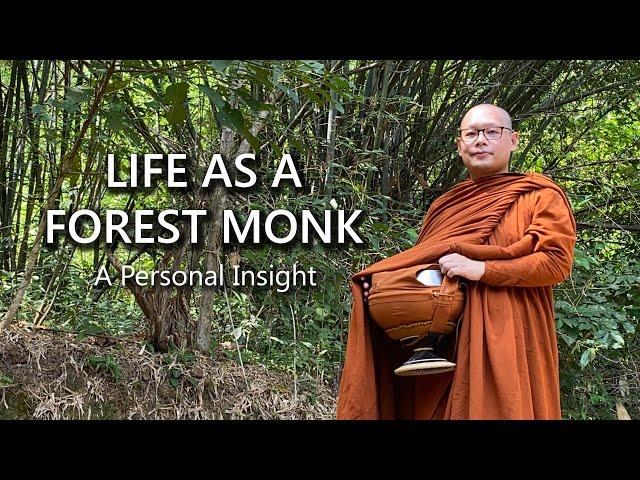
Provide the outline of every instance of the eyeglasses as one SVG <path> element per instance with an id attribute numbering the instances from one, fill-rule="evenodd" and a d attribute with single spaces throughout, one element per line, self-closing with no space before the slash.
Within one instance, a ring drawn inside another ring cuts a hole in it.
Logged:
<path id="1" fill-rule="evenodd" d="M 497 140 L 501 138 L 504 129 L 514 131 L 513 129 L 506 127 L 488 127 L 483 129 L 460 129 L 460 134 L 461 138 L 465 143 L 469 144 L 475 142 L 478 138 L 481 131 L 487 140 Z"/>

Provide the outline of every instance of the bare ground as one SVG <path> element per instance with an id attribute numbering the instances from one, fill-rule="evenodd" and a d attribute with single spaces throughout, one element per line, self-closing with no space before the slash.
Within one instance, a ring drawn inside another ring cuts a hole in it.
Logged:
<path id="1" fill-rule="evenodd" d="M 187 358 L 174 355 L 147 352 L 143 342 L 127 341 L 107 341 L 98 337 L 88 337 L 80 341 L 72 334 L 16 327 L 0 331 L 0 419 L 330 419 L 334 417 L 336 403 L 335 394 L 328 386 L 316 383 L 313 379 L 300 379 L 294 384 L 292 376 L 270 371 L 259 365 L 240 365 L 221 354 L 215 360 L 200 354 Z"/>

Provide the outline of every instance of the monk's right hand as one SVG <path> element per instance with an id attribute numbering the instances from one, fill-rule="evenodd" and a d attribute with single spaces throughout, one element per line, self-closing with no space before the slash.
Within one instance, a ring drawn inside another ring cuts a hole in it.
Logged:
<path id="1" fill-rule="evenodd" d="M 364 295 L 363 293 L 364 298 L 364 302 L 367 302 L 367 298 L 369 294 L 370 283 L 369 282 L 368 278 L 362 277 L 360 277 L 364 291 Z"/>

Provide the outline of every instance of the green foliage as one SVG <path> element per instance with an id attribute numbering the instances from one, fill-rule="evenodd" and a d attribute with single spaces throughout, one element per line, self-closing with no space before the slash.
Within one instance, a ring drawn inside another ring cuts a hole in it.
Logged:
<path id="1" fill-rule="evenodd" d="M 117 382 L 121 377 L 122 373 L 116 359 L 112 355 L 98 356 L 92 356 L 94 355 L 86 357 L 86 364 L 92 368 L 96 371 L 100 371 L 109 375 Z"/>
<path id="2" fill-rule="evenodd" d="M 618 399 L 630 400 L 632 416 L 639 416 L 637 395 L 616 390 L 621 379 L 633 379 L 637 355 L 640 303 L 637 231 L 628 231 L 624 225 L 640 225 L 640 99 L 637 86 L 638 61 L 394 61 L 386 94 L 382 95 L 385 62 L 362 61 L 174 60 L 126 60 L 120 61 L 65 180 L 57 208 L 136 209 L 191 208 L 200 201 L 193 191 L 169 191 L 165 185 L 128 192 L 103 190 L 106 152 L 125 159 L 132 153 L 164 151 L 188 152 L 195 178 L 202 178 L 211 153 L 220 151 L 223 131 L 231 130 L 234 149 L 246 139 L 257 156 L 258 187 L 248 192 L 232 192 L 226 202 L 241 217 L 250 210 L 362 209 L 365 214 L 357 230 L 366 243 L 337 248 L 320 244 L 246 247 L 240 251 L 242 268 L 259 270 L 315 267 L 318 272 L 318 286 L 299 286 L 281 294 L 270 288 L 228 288 L 215 294 L 211 346 L 231 358 L 291 372 L 298 382 L 316 380 L 336 383 L 344 356 L 351 307 L 350 276 L 368 265 L 414 245 L 429 202 L 465 175 L 452 142 L 463 109 L 481 99 L 511 106 L 522 141 L 512 160 L 512 170 L 545 172 L 566 188 L 581 226 L 572 277 L 555 289 L 563 403 L 568 418 L 612 418 Z M 32 94 L 30 112 L 23 97 L 17 100 L 18 115 L 2 119 L 7 134 L 0 173 L 5 193 L 21 189 L 19 205 L 0 232 L 0 311 L 4 311 L 24 275 L 19 269 L 5 264 L 27 228 L 27 251 L 31 248 L 43 200 L 56 180 L 58 161 L 69 152 L 108 64 L 103 61 L 56 63 L 48 85 L 35 76 L 43 70 L 40 61 L 27 64 L 27 84 L 45 87 L 42 99 Z M 150 326 L 130 293 L 117 286 L 100 292 L 93 284 L 97 266 L 105 264 L 103 244 L 95 251 L 66 244 L 56 251 L 42 250 L 18 318 L 30 323 L 46 311 L 43 324 L 77 333 L 79 339 L 92 334 L 123 336 L 148 332 Z M 266 186 L 284 152 L 293 154 L 305 176 L 304 192 L 287 185 L 275 192 Z M 171 386 L 184 385 L 192 353 L 172 348 L 165 356 Z M 134 262 L 137 269 L 153 270 L 165 252 L 150 247 Z M 116 378 L 119 371 L 113 358 L 99 357 L 87 362 Z M 1 61 L 0 74 L 4 98 L 8 95 L 13 62 Z M 335 111 L 334 155 L 328 155 L 328 111 Z M 201 291 L 195 288 L 190 298 L 193 319 L 197 318 Z M 24 225 L 27 203 L 36 199 L 31 225 Z M 120 248 L 117 253 L 128 262 L 137 250 Z M 119 177 L 127 179 L 127 162 L 122 162 Z M 258 118 L 264 119 L 264 128 L 251 130 Z M 41 132 L 34 142 L 29 134 Z"/>
<path id="3" fill-rule="evenodd" d="M 181 123 L 187 118 L 187 111 L 184 105 L 188 94 L 188 83 L 184 82 L 180 82 L 169 85 L 165 90 L 164 99 L 170 109 L 166 112 L 165 116 L 170 125 L 176 125 Z"/>
<path id="4" fill-rule="evenodd" d="M 182 384 L 183 381 L 187 381 L 194 386 L 198 383 L 186 373 L 188 366 L 194 362 L 196 358 L 194 353 L 183 349 L 178 349 L 171 347 L 168 353 L 163 354 L 163 366 L 165 366 L 167 370 L 167 376 L 169 383 L 172 387 L 177 387 Z"/>
<path id="5" fill-rule="evenodd" d="M 638 369 L 637 360 L 637 352 L 640 347 L 640 336 L 636 334 L 626 336 L 626 346 L 614 351 L 601 350 L 583 369 L 579 364 L 576 357 L 572 354 L 567 346 L 561 343 L 560 354 L 562 361 L 562 367 L 560 377 L 560 383 L 562 395 L 562 404 L 564 417 L 570 419 L 617 419 L 616 404 L 621 402 L 626 408 L 631 418 L 637 418 L 640 414 L 640 395 L 637 388 Z"/>
<path id="6" fill-rule="evenodd" d="M 575 350 L 581 350 L 580 364 L 583 368 L 593 358 L 599 349 L 620 349 L 625 345 L 624 337 L 635 332 L 640 316 L 638 288 L 640 275 L 640 265 L 636 258 L 630 258 L 623 254 L 617 254 L 615 260 L 597 261 L 595 255 L 591 256 L 585 251 L 578 247 L 576 251 L 576 259 L 570 283 L 563 288 L 555 304 L 558 327 L 561 337 L 568 346 L 573 346 Z M 595 251 L 596 256 L 601 252 Z"/>
<path id="7" fill-rule="evenodd" d="M 9 376 L 0 373 L 0 389 L 5 388 L 11 387 L 15 385 L 15 383 L 14 379 Z"/>
<path id="8" fill-rule="evenodd" d="M 557 298 L 555 305 L 559 335 L 561 339 L 560 352 L 562 365 L 561 382 L 565 415 L 569 418 L 583 419 L 596 418 L 616 418 L 616 403 L 623 399 L 620 389 L 621 382 L 627 382 L 626 378 L 637 378 L 636 363 L 638 344 L 638 322 L 640 318 L 640 263 L 637 257 L 619 245 L 613 245 L 585 233 L 580 247 L 576 248 L 576 258 L 571 278 L 556 290 Z M 632 390 L 627 396 L 627 404 L 633 419 L 639 415 L 640 396 Z"/>

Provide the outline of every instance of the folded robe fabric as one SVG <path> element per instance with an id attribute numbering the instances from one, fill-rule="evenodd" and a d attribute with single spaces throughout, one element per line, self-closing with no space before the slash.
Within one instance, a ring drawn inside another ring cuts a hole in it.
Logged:
<path id="1" fill-rule="evenodd" d="M 378 262 L 352 276 L 350 284 L 353 299 L 345 359 L 340 382 L 336 418 L 341 419 L 560 419 L 559 368 L 552 286 L 563 281 L 570 274 L 576 237 L 576 226 L 569 201 L 561 188 L 546 176 L 534 173 L 503 173 L 477 179 L 464 180 L 432 202 L 425 216 L 417 243 L 414 247 Z M 468 281 L 467 299 L 457 335 L 448 335 L 446 352 L 458 364 L 454 372 L 414 377 L 395 376 L 393 370 L 407 359 L 411 351 L 390 339 L 369 318 L 360 278 L 380 272 L 426 263 L 437 263 L 439 258 L 450 253 L 458 253 L 472 259 L 485 261 L 485 273 L 479 281 Z"/>

